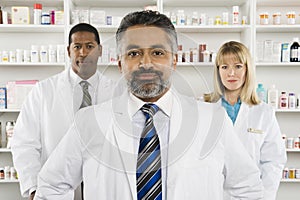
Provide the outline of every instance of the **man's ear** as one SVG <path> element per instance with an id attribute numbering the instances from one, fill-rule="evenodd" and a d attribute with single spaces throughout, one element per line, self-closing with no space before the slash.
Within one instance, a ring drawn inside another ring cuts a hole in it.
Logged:
<path id="1" fill-rule="evenodd" d="M 118 55 L 118 59 L 117 63 L 118 61 L 118 67 L 121 74 L 122 72 L 122 66 L 121 61 L 121 57 L 122 56 Z"/>
<path id="2" fill-rule="evenodd" d="M 102 45 L 100 44 L 98 45 L 99 51 L 99 57 L 103 56 L 102 55 Z"/>
<path id="3" fill-rule="evenodd" d="M 70 58 L 70 46 L 67 46 L 67 50 L 69 58 Z"/>
<path id="4" fill-rule="evenodd" d="M 173 57 L 173 69 L 176 70 L 177 64 L 177 59 L 176 59 L 178 55 L 176 54 L 174 54 Z"/>

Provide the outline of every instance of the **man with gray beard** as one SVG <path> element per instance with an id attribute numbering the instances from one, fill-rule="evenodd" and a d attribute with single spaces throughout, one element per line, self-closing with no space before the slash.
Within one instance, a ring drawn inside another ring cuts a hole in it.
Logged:
<path id="1" fill-rule="evenodd" d="M 232 199 L 262 199 L 262 185 L 259 175 L 259 170 L 240 143 L 234 132 L 232 124 L 223 109 L 212 104 L 201 103 L 192 98 L 179 94 L 173 86 L 172 77 L 176 76 L 176 67 L 177 35 L 174 27 L 168 17 L 157 12 L 151 11 L 140 11 L 125 15 L 116 33 L 116 40 L 119 57 L 118 66 L 128 87 L 124 94 L 102 104 L 80 110 L 66 136 L 50 157 L 39 175 L 39 182 L 36 194 L 36 199 L 47 199 L 64 200 L 67 192 L 78 185 L 83 178 L 85 199 L 90 200 L 108 199 L 137 200 L 195 200 L 223 200 L 223 190 L 227 190 Z"/>

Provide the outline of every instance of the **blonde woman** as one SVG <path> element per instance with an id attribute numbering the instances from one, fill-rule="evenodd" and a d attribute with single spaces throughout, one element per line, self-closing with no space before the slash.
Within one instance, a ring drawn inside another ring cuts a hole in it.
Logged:
<path id="1" fill-rule="evenodd" d="M 281 132 L 274 112 L 270 106 L 265 103 L 260 101 L 256 93 L 256 87 L 255 72 L 250 53 L 247 47 L 239 42 L 231 41 L 222 45 L 217 54 L 214 70 L 214 92 L 212 96 L 212 101 L 221 105 L 226 109 L 227 113 L 230 118 L 241 141 L 254 161 L 258 166 L 261 172 L 261 177 L 265 189 L 264 194 L 264 199 L 275 200 L 280 181 L 283 168 L 286 162 L 286 153 L 284 143 L 281 137 Z"/>

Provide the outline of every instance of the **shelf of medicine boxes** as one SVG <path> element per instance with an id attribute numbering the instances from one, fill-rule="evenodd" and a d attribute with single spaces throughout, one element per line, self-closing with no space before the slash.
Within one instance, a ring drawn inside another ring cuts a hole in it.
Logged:
<path id="1" fill-rule="evenodd" d="M 2 179 L 4 180 L 0 180 L 0 183 L 18 183 L 19 181 L 20 180 L 14 179 L 7 179 L 9 180 Z M 11 149 L 7 148 L 0 148 L 0 153 L 11 153 Z"/>
<path id="2" fill-rule="evenodd" d="M 33 7 L 35 3 L 41 3 L 43 8 L 49 7 L 60 8 L 60 9 L 64 7 L 64 0 L 38 0 L 40 1 L 34 0 L 0 0 L 0 3 L 2 8 L 14 6 L 28 6 L 28 7 L 33 9 Z"/>

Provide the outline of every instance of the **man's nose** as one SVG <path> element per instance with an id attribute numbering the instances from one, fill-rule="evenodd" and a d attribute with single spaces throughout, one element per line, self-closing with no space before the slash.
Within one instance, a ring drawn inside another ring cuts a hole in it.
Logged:
<path id="1" fill-rule="evenodd" d="M 82 56 L 86 56 L 88 53 L 87 49 L 85 48 L 87 47 L 82 47 L 80 50 L 80 55 Z"/>

